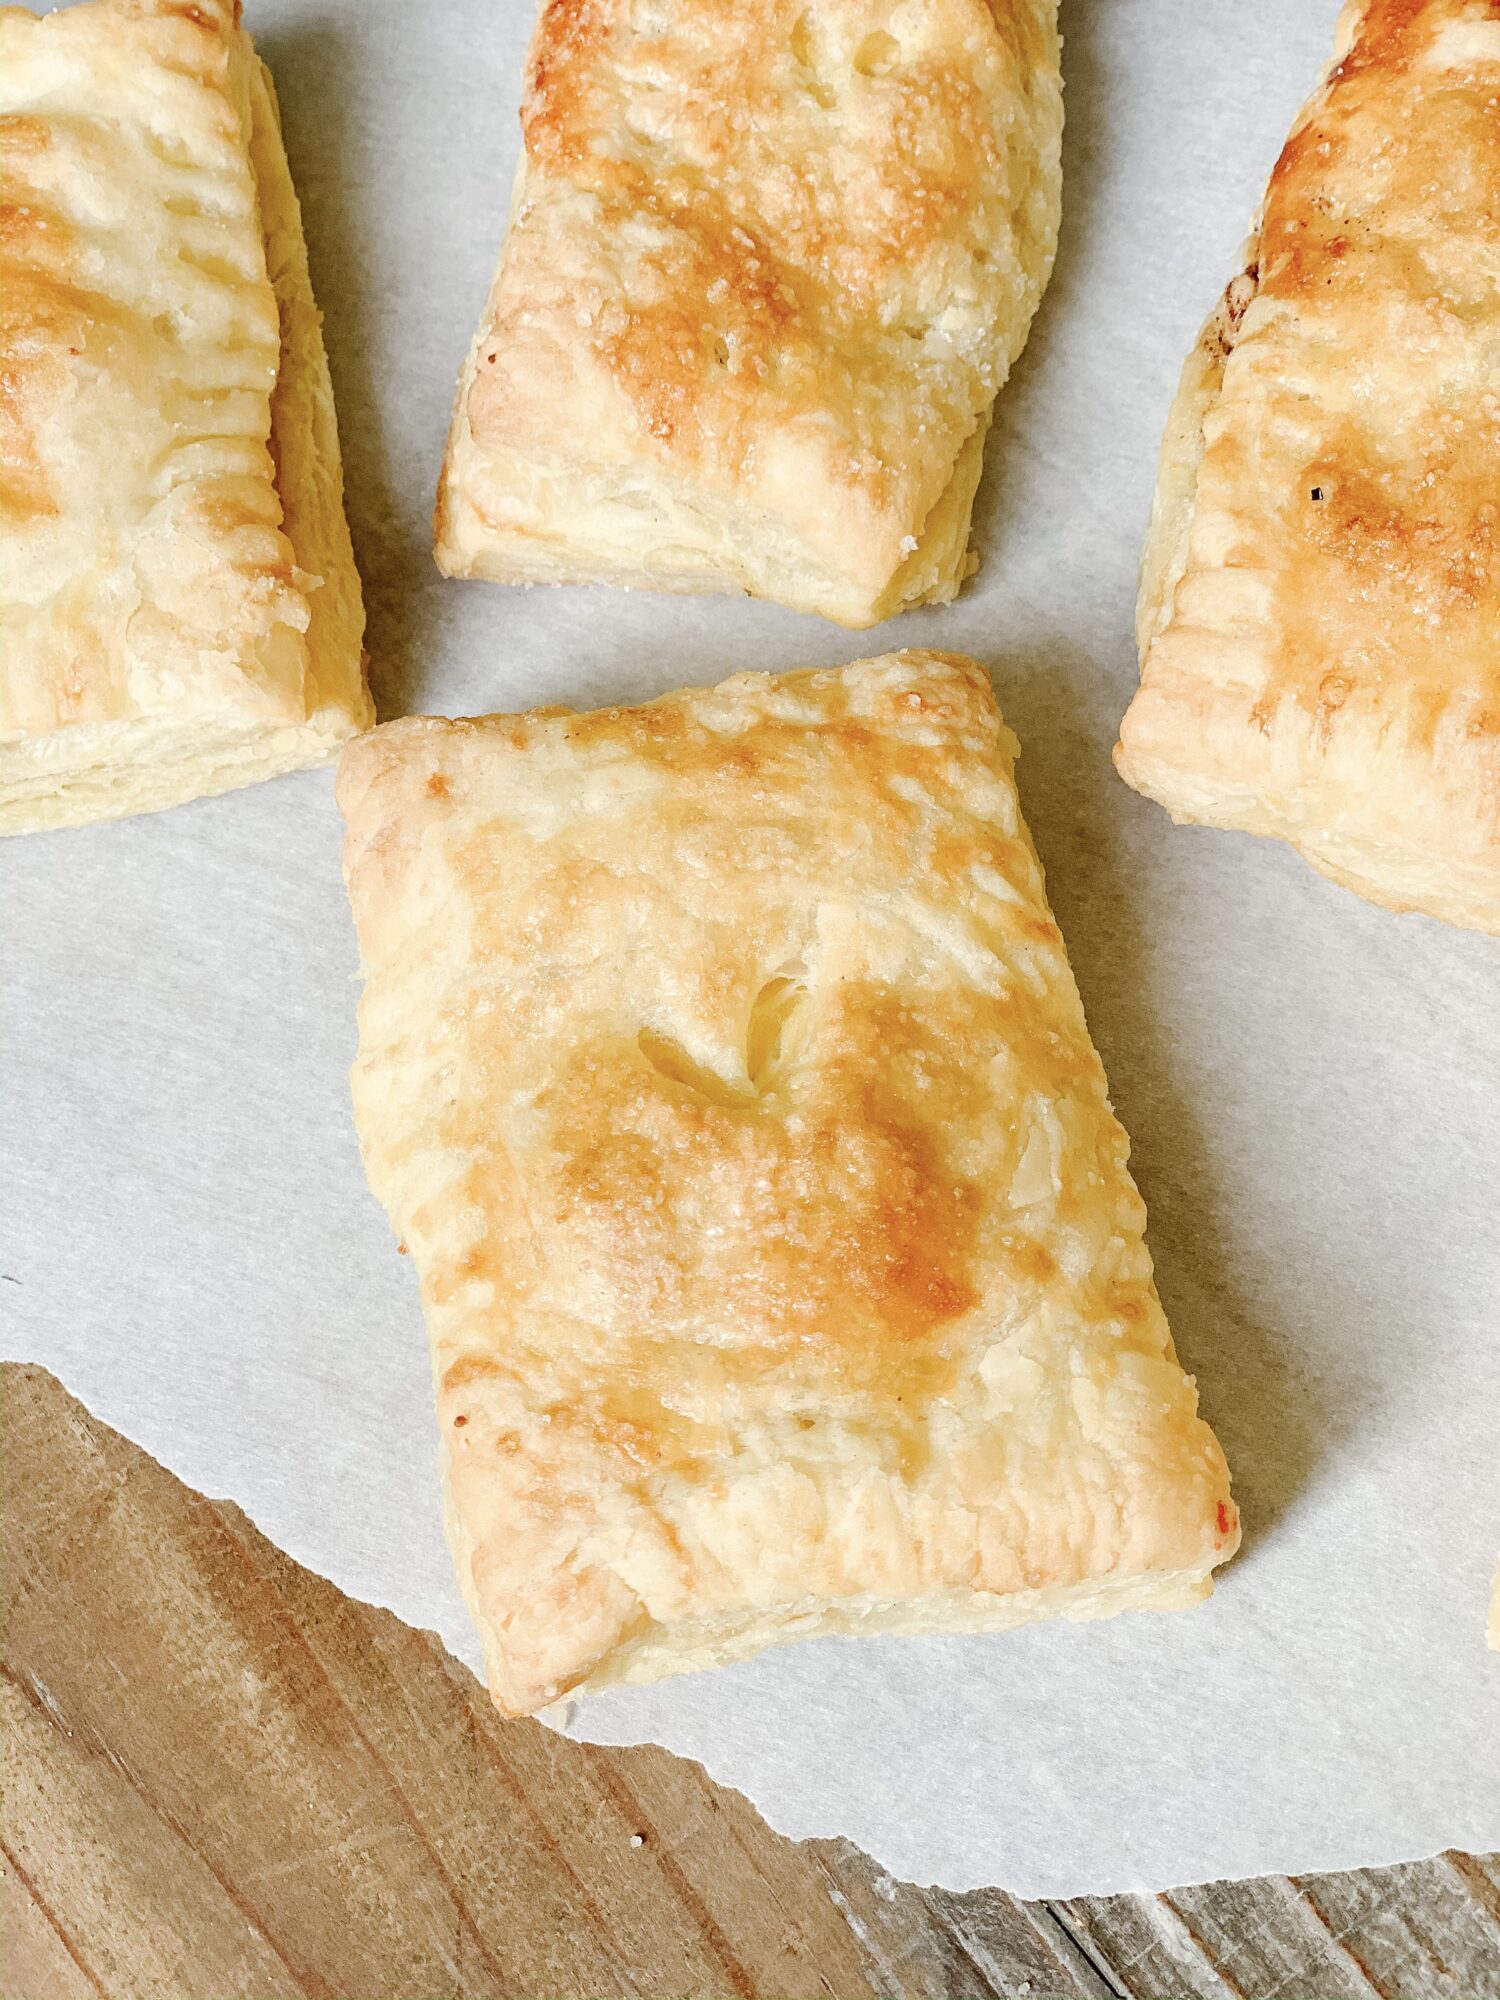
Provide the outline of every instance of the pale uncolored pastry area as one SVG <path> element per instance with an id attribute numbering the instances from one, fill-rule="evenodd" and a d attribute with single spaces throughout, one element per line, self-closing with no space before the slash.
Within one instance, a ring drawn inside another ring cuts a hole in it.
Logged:
<path id="1" fill-rule="evenodd" d="M 19 7 L 0 10 L 0 280 L 7 354 L 0 487 L 0 832 L 22 832 L 161 808 L 330 758 L 342 740 L 374 720 L 360 652 L 364 616 L 347 525 L 331 385 L 272 85 L 230 0 L 184 9 L 159 0 L 91 0 L 41 17 Z"/>

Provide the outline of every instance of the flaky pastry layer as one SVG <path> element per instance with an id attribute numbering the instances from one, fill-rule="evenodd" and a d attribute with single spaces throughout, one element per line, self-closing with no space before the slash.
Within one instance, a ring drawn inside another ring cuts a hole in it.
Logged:
<path id="1" fill-rule="evenodd" d="M 783 1640 L 830 1632 L 968 1631 L 1194 1600 L 1239 1539 L 1225 1465 L 1172 1349 L 1143 1238 L 1144 1213 L 1013 787 L 1013 750 L 982 668 L 951 656 L 905 652 L 830 672 L 742 677 L 632 709 L 390 723 L 345 750 L 338 785 L 365 983 L 352 1088 L 368 1173 L 419 1273 L 433 1352 L 453 1547 L 502 1709 L 531 1712 L 570 1692 L 717 1664 Z"/>
<path id="2" fill-rule="evenodd" d="M 972 566 L 968 531 L 992 403 L 1023 343 L 1053 259 L 1059 217 L 1061 106 L 1055 0 L 859 0 L 750 0 L 729 9 L 676 0 L 643 11 L 630 0 L 545 0 L 530 52 L 520 167 L 500 266 L 458 389 L 436 511 L 436 559 L 447 574 L 526 582 L 604 581 L 665 590 L 751 592 L 859 628 L 915 602 L 950 599 Z"/>
<path id="3" fill-rule="evenodd" d="M 372 718 L 361 654 L 363 611 L 345 517 L 331 386 L 272 89 L 230 0 L 91 0 L 47 16 L 0 9 L 0 832 L 15 832 L 156 808 L 323 759 Z"/>
<path id="4" fill-rule="evenodd" d="M 1182 818 L 1282 837 L 1333 878 L 1378 902 L 1500 932 L 1500 242 L 1492 220 L 1500 193 L 1500 15 L 1473 0 L 1351 0 L 1341 15 L 1335 61 L 1297 121 L 1275 170 L 1245 262 L 1188 362 L 1167 430 L 1140 600 L 1141 687 L 1123 722 L 1116 763 L 1126 780 Z"/>

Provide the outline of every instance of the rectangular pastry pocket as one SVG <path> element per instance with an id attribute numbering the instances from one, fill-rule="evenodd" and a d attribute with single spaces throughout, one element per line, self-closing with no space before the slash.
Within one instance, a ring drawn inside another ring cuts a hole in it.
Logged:
<path id="1" fill-rule="evenodd" d="M 434 547 L 445 574 L 521 582 L 597 581 L 672 591 L 747 592 L 863 628 L 911 604 L 950 599 L 971 569 L 970 520 L 993 403 L 1025 339 L 1054 257 L 1060 211 L 1062 106 L 1056 0 L 929 0 L 892 11 L 845 0 L 749 0 L 719 8 L 668 0 L 643 17 L 620 0 L 600 0 L 582 17 L 569 0 L 544 0 L 528 59 L 521 157 L 501 263 L 459 383 L 438 495 Z"/>
<path id="2" fill-rule="evenodd" d="M 374 720 L 363 672 L 361 596 L 343 506 L 341 465 L 327 362 L 271 83 L 230 0 L 93 0 L 45 16 L 0 9 L 0 361 L 6 383 L 0 463 L 0 833 L 60 826 L 166 806 L 330 758 L 345 738 Z"/>
<path id="3" fill-rule="evenodd" d="M 1167 428 L 1138 604 L 1142 683 L 1123 721 L 1116 762 L 1125 780 L 1182 819 L 1280 837 L 1331 878 L 1380 904 L 1500 933 L 1500 273 L 1493 217 L 1500 198 L 1500 16 L 1462 0 L 1351 0 L 1340 17 L 1335 61 L 1293 125 L 1243 262 L 1188 360 Z"/>
<path id="4" fill-rule="evenodd" d="M 778 677 L 751 674 L 630 709 L 392 722 L 347 749 L 338 782 L 364 979 L 353 1099 L 368 1173 L 418 1271 L 435 1369 L 452 1547 L 502 1710 L 530 1712 L 573 1692 L 718 1665 L 777 1642 L 827 1633 L 960 1632 L 1196 1602 L 1239 1539 L 1224 1461 L 1174 1353 L 1143 1240 L 1144 1212 L 1013 786 L 1011 740 L 982 669 L 967 659 L 915 652 Z"/>

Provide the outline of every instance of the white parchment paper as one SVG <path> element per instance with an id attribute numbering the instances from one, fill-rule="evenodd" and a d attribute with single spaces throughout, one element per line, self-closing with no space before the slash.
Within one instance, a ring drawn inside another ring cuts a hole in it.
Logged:
<path id="1" fill-rule="evenodd" d="M 865 640 L 765 605 L 442 582 L 429 561 L 429 509 L 453 383 L 497 254 L 517 138 L 515 106 L 531 0 L 250 0 L 251 23 L 277 76 L 333 363 L 382 712 L 633 699 L 744 668 L 837 662 L 904 642 L 967 649 L 987 661 L 1023 747 L 1021 790 L 1148 1203 L 1164 1301 L 1234 1469 L 1247 1545 L 1203 1610 L 979 1639 L 816 1642 L 712 1675 L 599 1698 L 572 1726 L 603 1741 L 655 1740 L 701 1760 L 793 1835 L 848 1834 L 905 1877 L 1059 1895 L 1500 1847 L 1500 1661 L 1482 1649 L 1485 1591 L 1500 1532 L 1500 944 L 1362 905 L 1271 844 L 1172 826 L 1114 778 L 1107 755 L 1134 679 L 1130 608 L 1160 429 L 1180 362 L 1231 264 L 1290 117 L 1331 45 L 1335 0 L 1065 0 L 1068 125 L 1062 251 L 1030 345 L 999 408 L 976 525 L 983 571 L 954 607 L 909 615 Z M 51 1366 L 89 1405 L 201 1490 L 235 1499 L 294 1557 L 477 1657 L 441 1536 L 427 1355 L 413 1276 L 364 1186 L 348 1109 L 355 965 L 329 775 L 318 772 L 140 820 L 6 843 L 4 1351 Z"/>

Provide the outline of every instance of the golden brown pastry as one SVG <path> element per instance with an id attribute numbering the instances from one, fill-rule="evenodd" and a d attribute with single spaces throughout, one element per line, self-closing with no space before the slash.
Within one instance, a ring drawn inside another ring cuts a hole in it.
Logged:
<path id="1" fill-rule="evenodd" d="M 324 759 L 373 717 L 361 666 L 363 612 L 345 516 L 329 374 L 270 83 L 229 0 L 92 0 L 47 16 L 0 8 L 0 832 L 57 826 L 160 807 Z"/>
<path id="2" fill-rule="evenodd" d="M 1139 607 L 1142 685 L 1123 723 L 1116 763 L 1127 781 L 1183 818 L 1283 837 L 1332 878 L 1378 902 L 1500 932 L 1500 236 L 1500 13 L 1470 0 L 1352 0 L 1340 18 L 1336 61 L 1301 114 L 1276 168 L 1245 261 L 1188 364 L 1167 431 Z"/>
<path id="3" fill-rule="evenodd" d="M 1142 1236 L 1145 1216 L 1012 783 L 1014 749 L 982 668 L 959 657 L 904 652 L 830 672 L 746 676 L 632 709 L 392 722 L 346 749 L 339 774 L 349 884 L 366 978 L 352 1088 L 368 1172 L 419 1272 L 434 1357 L 453 1549 L 502 1710 L 530 1712 L 570 1692 L 715 1665 L 781 1641 L 825 1633 L 969 1631 L 1198 1601 L 1240 1535 L 1223 1458 L 1174 1355 Z"/>
<path id="4" fill-rule="evenodd" d="M 1022 345 L 1053 260 L 1060 204 L 1061 99 L 1055 0 L 819 0 L 743 0 L 735 7 L 666 0 L 644 12 L 622 0 L 545 0 L 530 50 L 520 166 L 502 260 L 459 387 L 438 495 L 435 554 L 444 573 L 520 582 L 602 581 L 662 590 L 747 592 L 863 628 L 912 603 L 949 600 L 972 568 L 968 530 L 992 403 Z"/>

